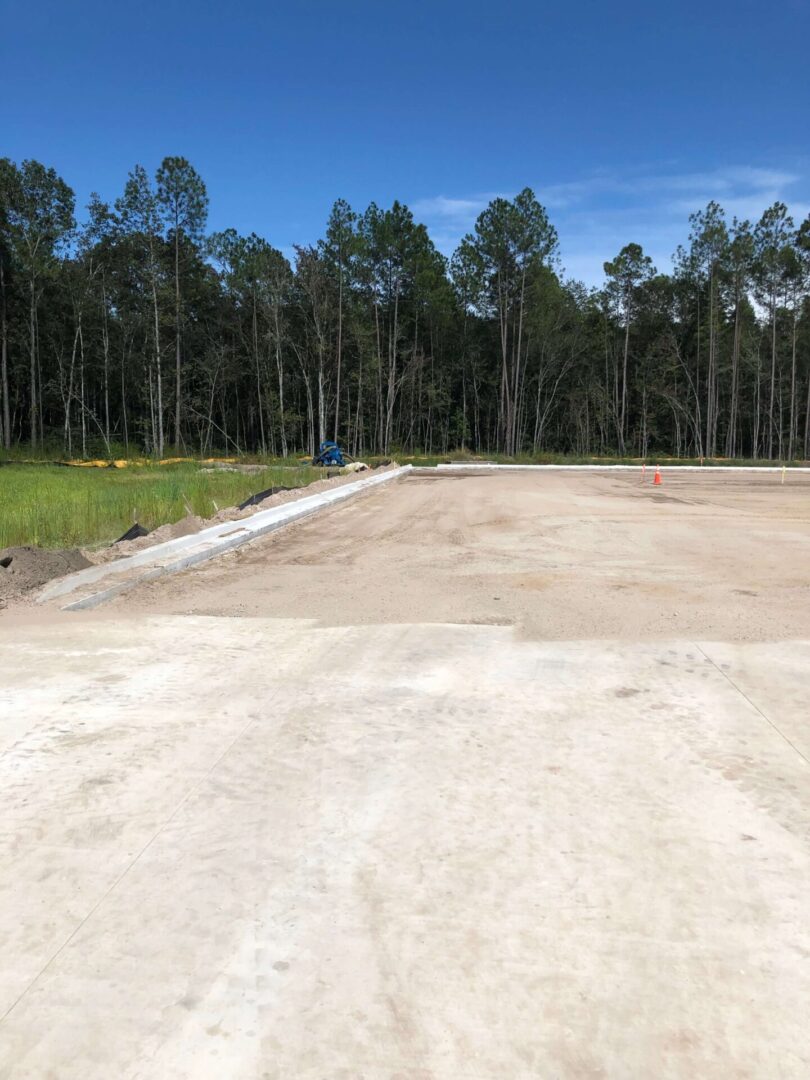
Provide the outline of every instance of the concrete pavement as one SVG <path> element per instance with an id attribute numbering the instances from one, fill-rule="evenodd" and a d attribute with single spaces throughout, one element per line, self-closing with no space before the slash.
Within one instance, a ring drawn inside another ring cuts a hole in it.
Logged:
<path id="1" fill-rule="evenodd" d="M 810 728 L 807 724 L 809 645 L 525 641 L 506 626 L 406 625 L 319 627 L 302 619 L 75 616 L 1 629 L 0 741 L 0 1078 L 303 1078 L 806 1077 L 810 938 L 807 917 Z"/>

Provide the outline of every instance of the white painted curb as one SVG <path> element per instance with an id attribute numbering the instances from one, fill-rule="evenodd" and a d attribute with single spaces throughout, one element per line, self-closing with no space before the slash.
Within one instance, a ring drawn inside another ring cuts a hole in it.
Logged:
<path id="1" fill-rule="evenodd" d="M 159 544 L 113 562 L 90 567 L 58 579 L 45 586 L 37 598 L 40 603 L 51 601 L 84 589 L 91 590 L 64 607 L 66 611 L 92 608 L 142 582 L 206 561 L 296 521 L 303 519 L 372 488 L 399 478 L 412 470 L 411 464 L 390 471 L 299 499 L 293 502 L 256 513 L 244 519 L 221 523 L 194 534 Z M 93 586 L 104 581 L 100 589 L 94 591 Z"/>
<path id="2" fill-rule="evenodd" d="M 596 472 L 613 471 L 640 471 L 643 465 L 609 464 L 568 465 L 560 464 L 529 464 L 525 465 L 490 463 L 445 463 L 432 467 L 416 467 L 416 472 L 453 471 L 588 471 Z M 661 472 L 702 472 L 761 473 L 765 472 L 782 473 L 782 466 L 660 465 Z M 797 473 L 810 473 L 810 467 L 804 466 L 785 467 L 786 474 Z M 646 467 L 648 471 L 654 471 L 657 465 L 648 463 Z"/>

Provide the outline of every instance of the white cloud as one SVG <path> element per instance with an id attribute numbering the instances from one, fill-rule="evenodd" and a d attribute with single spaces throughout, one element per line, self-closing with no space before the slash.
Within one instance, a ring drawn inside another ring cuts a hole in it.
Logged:
<path id="1" fill-rule="evenodd" d="M 733 193 L 741 189 L 761 190 L 776 189 L 781 190 L 802 178 L 795 173 L 781 170 L 743 166 L 733 166 L 709 172 L 678 175 L 669 178 L 669 186 L 679 190 L 701 191 L 721 193 L 726 192 Z M 654 178 L 654 183 L 661 184 L 661 178 Z M 667 183 L 666 176 L 662 182 Z"/>
<path id="2" fill-rule="evenodd" d="M 410 207 L 416 217 L 423 218 L 433 218 L 454 221 L 474 219 L 494 196 L 481 195 L 476 197 L 459 199 L 442 196 L 419 200 Z"/>
<path id="3" fill-rule="evenodd" d="M 416 220 L 426 225 L 435 244 L 443 254 L 450 256 L 458 245 L 463 236 L 471 231 L 478 216 L 495 197 L 503 197 L 502 193 L 484 193 L 464 198 L 450 198 L 443 195 L 416 200 L 410 207 Z"/>
<path id="4" fill-rule="evenodd" d="M 807 215 L 810 204 L 810 170 L 733 164 L 706 171 L 680 170 L 670 161 L 665 168 L 641 168 L 623 173 L 605 169 L 569 181 L 533 185 L 538 198 L 548 209 L 560 236 L 561 258 L 568 274 L 596 286 L 603 280 L 602 265 L 630 241 L 640 243 L 663 272 L 671 269 L 671 253 L 689 237 L 688 215 L 715 199 L 725 210 L 729 223 L 733 217 L 755 221 L 773 201 L 786 202 L 797 224 Z M 472 231 L 476 218 L 495 196 L 513 198 L 515 192 L 493 192 L 452 197 L 445 195 L 419 199 L 411 205 L 416 219 L 426 224 L 437 247 L 449 256 L 465 233 Z"/>
<path id="5" fill-rule="evenodd" d="M 746 166 L 731 166 L 703 172 L 672 172 L 647 170 L 631 175 L 603 171 L 587 178 L 564 183 L 548 185 L 541 188 L 543 200 L 548 205 L 570 206 L 599 194 L 619 196 L 634 196 L 675 192 L 698 193 L 708 201 L 711 197 L 745 191 L 783 190 L 802 178 L 795 172 Z"/>

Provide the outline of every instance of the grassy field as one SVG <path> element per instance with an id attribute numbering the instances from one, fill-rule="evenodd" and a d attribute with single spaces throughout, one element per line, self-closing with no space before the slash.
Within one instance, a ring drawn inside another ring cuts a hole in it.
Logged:
<path id="1" fill-rule="evenodd" d="M 199 465 L 185 464 L 166 466 L 149 465 L 124 469 L 73 468 L 50 465 L 0 464 L 0 548 L 31 544 L 49 548 L 89 546 L 115 540 L 137 520 L 148 530 L 180 519 L 190 512 L 202 517 L 211 517 L 217 509 L 238 504 L 250 495 L 273 486 L 299 487 L 322 477 L 322 470 L 304 466 L 266 467 L 260 472 L 205 471 Z"/>

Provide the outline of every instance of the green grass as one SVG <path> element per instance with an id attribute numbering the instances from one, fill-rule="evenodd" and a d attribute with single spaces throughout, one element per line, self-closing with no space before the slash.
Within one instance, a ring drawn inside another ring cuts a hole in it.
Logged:
<path id="1" fill-rule="evenodd" d="M 145 466 L 123 469 L 75 468 L 46 465 L 5 464 L 0 466 L 0 548 L 22 545 L 37 545 L 44 548 L 87 547 L 115 540 L 137 520 L 148 529 L 179 520 L 190 511 L 207 519 L 219 509 L 240 503 L 250 495 L 273 486 L 299 487 L 320 478 L 323 471 L 309 467 L 269 467 L 252 474 L 223 471 L 204 472 L 198 465 Z"/>

